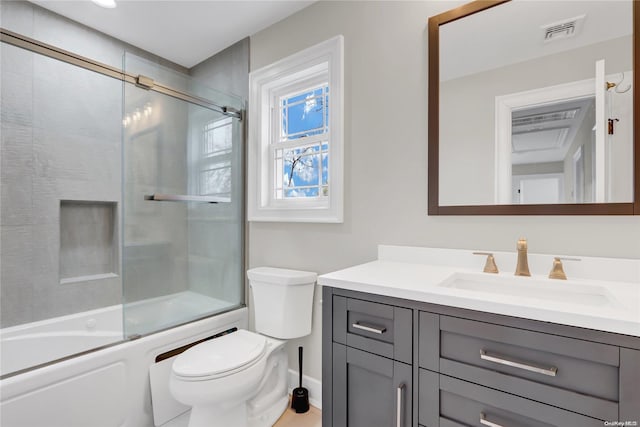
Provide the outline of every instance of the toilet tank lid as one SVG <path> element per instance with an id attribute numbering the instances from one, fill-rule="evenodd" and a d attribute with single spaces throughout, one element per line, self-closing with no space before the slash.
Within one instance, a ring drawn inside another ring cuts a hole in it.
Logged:
<path id="1" fill-rule="evenodd" d="M 315 283 L 317 278 L 317 273 L 313 272 L 302 271 L 278 268 L 270 267 L 256 267 L 247 271 L 248 280 L 286 286 L 291 285 L 298 285 Z"/>

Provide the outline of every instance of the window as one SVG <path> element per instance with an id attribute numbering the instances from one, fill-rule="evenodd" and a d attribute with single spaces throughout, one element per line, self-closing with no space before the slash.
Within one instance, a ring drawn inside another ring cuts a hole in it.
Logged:
<path id="1" fill-rule="evenodd" d="M 221 119 L 210 121 L 203 125 L 200 151 L 200 155 L 197 158 L 198 163 L 197 168 L 199 176 L 197 181 L 198 185 L 198 195 L 204 196 L 208 196 L 212 195 L 224 197 L 230 197 L 231 191 L 231 158 L 233 134 L 232 121 L 232 117 L 226 117 Z"/>
<path id="2" fill-rule="evenodd" d="M 248 160 L 249 184 L 248 220 L 255 221 L 342 222 L 343 200 L 343 125 L 342 120 L 343 88 L 343 37 L 339 36 L 250 73 L 249 138 L 249 156 Z"/>

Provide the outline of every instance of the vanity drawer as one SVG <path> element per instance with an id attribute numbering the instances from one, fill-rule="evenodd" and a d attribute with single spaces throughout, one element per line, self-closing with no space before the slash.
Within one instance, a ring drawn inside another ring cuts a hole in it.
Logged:
<path id="1" fill-rule="evenodd" d="M 445 316 L 440 317 L 440 372 L 474 381 L 478 378 L 464 378 L 465 366 L 481 368 L 486 372 L 494 372 L 492 387 L 503 389 L 498 374 L 542 384 L 607 401 L 619 402 L 619 351 L 618 347 L 508 327 Z M 524 390 L 530 391 L 530 387 L 520 387 Z M 518 392 L 511 388 L 508 392 Z"/>
<path id="2" fill-rule="evenodd" d="M 395 306 L 339 296 L 333 296 L 333 341 L 392 359 L 412 364 L 412 310 Z"/>
<path id="3" fill-rule="evenodd" d="M 578 427 L 602 427 L 603 421 L 584 416 L 552 406 L 544 404 L 443 375 L 440 375 L 440 393 L 439 398 L 440 416 L 440 426 L 479 426 L 484 425 L 496 427 L 505 426 L 534 427 L 570 426 Z"/>

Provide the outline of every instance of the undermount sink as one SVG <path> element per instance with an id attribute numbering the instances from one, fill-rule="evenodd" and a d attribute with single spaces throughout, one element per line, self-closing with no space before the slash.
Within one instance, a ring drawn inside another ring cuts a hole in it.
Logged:
<path id="1" fill-rule="evenodd" d="M 562 280 L 540 279 L 528 277 L 495 275 L 484 273 L 456 273 L 437 286 L 446 288 L 498 295 L 508 296 L 562 303 L 602 307 L 615 305 L 615 299 L 605 287 Z"/>

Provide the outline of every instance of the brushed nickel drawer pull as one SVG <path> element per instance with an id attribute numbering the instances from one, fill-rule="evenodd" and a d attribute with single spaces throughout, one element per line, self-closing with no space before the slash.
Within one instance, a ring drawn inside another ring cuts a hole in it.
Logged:
<path id="1" fill-rule="evenodd" d="M 386 332 L 386 328 L 382 327 L 378 327 L 373 325 L 368 325 L 357 322 L 352 324 L 353 328 L 362 330 L 378 334 L 382 334 Z"/>
<path id="2" fill-rule="evenodd" d="M 403 394 L 405 387 L 404 383 L 398 386 L 397 391 L 397 397 L 396 426 L 398 427 L 402 427 L 402 416 L 403 410 L 402 412 L 403 400 Z"/>
<path id="3" fill-rule="evenodd" d="M 486 419 L 486 415 L 482 412 L 480 414 L 480 423 L 489 427 L 503 427 L 502 425 L 492 422 Z"/>
<path id="4" fill-rule="evenodd" d="M 505 357 L 500 355 L 487 353 L 485 350 L 480 350 L 480 358 L 484 360 L 521 369 L 545 375 L 552 376 L 556 376 L 557 372 L 558 371 L 556 367 L 545 367 L 532 364 L 527 362 L 511 359 Z"/>

